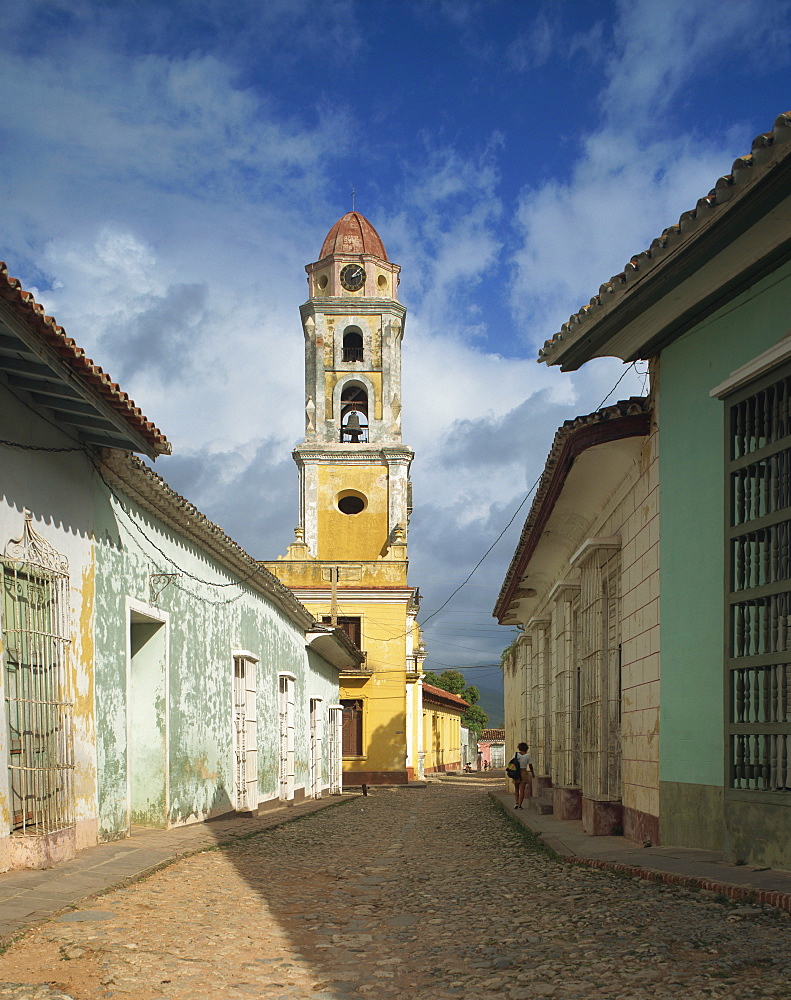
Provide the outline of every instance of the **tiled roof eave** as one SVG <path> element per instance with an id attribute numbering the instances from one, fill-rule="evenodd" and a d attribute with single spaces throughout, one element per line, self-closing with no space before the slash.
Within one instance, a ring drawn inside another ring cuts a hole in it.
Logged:
<path id="1" fill-rule="evenodd" d="M 462 713 L 471 706 L 468 702 L 459 696 L 424 682 L 422 687 L 424 700 L 433 703 L 437 704 L 457 710 Z"/>
<path id="2" fill-rule="evenodd" d="M 248 586 L 272 600 L 300 629 L 307 630 L 315 627 L 315 619 L 290 590 L 257 560 L 249 554 L 219 527 L 208 519 L 191 503 L 173 491 L 164 480 L 134 455 L 107 449 L 102 455 L 102 462 L 97 471 L 113 485 L 180 534 L 188 538 L 207 551 L 222 565 L 232 573 L 245 579 L 241 586 Z"/>
<path id="3" fill-rule="evenodd" d="M 16 321 L 31 332 L 24 337 L 35 341 L 42 360 L 63 377 L 64 381 L 78 384 L 87 398 L 93 397 L 101 407 L 106 408 L 129 429 L 138 440 L 145 442 L 144 449 L 152 458 L 172 452 L 170 442 L 108 375 L 91 361 L 77 345 L 35 299 L 31 293 L 24 290 L 18 280 L 9 276 L 6 264 L 0 261 L 0 297 Z"/>
<path id="4" fill-rule="evenodd" d="M 602 284 L 597 294 L 568 320 L 555 335 L 545 342 L 538 355 L 538 361 L 551 365 L 560 365 L 563 370 L 575 369 L 591 357 L 598 356 L 595 349 L 597 329 L 616 312 L 638 290 L 653 282 L 678 258 L 726 220 L 740 211 L 741 204 L 763 186 L 772 182 L 772 174 L 779 168 L 784 171 L 791 169 L 791 111 L 777 117 L 772 132 L 760 135 L 753 141 L 751 153 L 735 160 L 730 174 L 720 177 L 712 190 L 698 201 L 695 208 L 683 213 L 676 224 L 667 228 L 646 250 L 632 257 L 621 272 Z M 787 190 L 787 184 L 780 183 L 778 188 Z"/>
<path id="5" fill-rule="evenodd" d="M 533 501 L 493 610 L 493 616 L 499 619 L 505 616 L 513 599 L 520 580 L 535 548 L 576 456 L 586 449 L 609 440 L 647 434 L 650 428 L 650 401 L 643 397 L 633 397 L 587 415 L 577 417 L 564 423 L 556 433 Z"/>

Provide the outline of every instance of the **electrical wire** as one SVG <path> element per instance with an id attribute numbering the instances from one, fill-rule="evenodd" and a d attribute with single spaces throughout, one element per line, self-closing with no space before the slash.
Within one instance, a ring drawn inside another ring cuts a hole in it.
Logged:
<path id="1" fill-rule="evenodd" d="M 615 391 L 621 382 L 632 369 L 636 369 L 636 361 L 630 364 L 624 371 L 608 394 L 603 399 L 596 409 L 599 410 Z"/>

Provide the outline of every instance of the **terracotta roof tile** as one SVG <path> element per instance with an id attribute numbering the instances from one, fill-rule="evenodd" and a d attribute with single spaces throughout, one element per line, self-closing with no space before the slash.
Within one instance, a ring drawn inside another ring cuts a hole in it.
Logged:
<path id="1" fill-rule="evenodd" d="M 95 365 L 57 323 L 53 317 L 46 315 L 43 306 L 37 302 L 31 293 L 23 289 L 19 280 L 9 276 L 6 264 L 0 260 L 0 297 L 11 307 L 18 317 L 42 339 L 80 379 L 89 388 L 122 417 L 127 424 L 150 444 L 155 454 L 171 454 L 171 446 L 164 434 L 146 417 L 125 392 L 99 367 Z"/>
<path id="2" fill-rule="evenodd" d="M 597 295 L 579 309 L 540 349 L 538 360 L 550 364 L 558 363 L 556 357 L 565 344 L 576 340 L 587 326 L 595 322 L 605 309 L 609 311 L 635 280 L 642 279 L 676 249 L 679 243 L 699 231 L 702 224 L 725 210 L 725 206 L 749 184 L 753 182 L 781 158 L 788 155 L 787 144 L 791 142 L 791 111 L 778 115 L 772 131 L 758 135 L 753 141 L 751 153 L 737 158 L 733 163 L 731 173 L 719 178 L 710 192 L 699 200 L 694 208 L 683 213 L 678 222 L 665 229 L 660 236 L 654 239 L 649 248 L 633 256 L 621 272 L 602 284 Z"/>
<path id="3" fill-rule="evenodd" d="M 468 702 L 459 696 L 447 691 L 424 682 L 422 686 L 424 697 L 428 694 L 428 701 L 445 701 L 462 710 L 471 706 Z"/>

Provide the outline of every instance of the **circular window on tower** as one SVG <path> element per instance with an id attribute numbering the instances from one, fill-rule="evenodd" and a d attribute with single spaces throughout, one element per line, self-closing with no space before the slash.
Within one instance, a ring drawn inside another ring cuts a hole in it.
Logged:
<path id="1" fill-rule="evenodd" d="M 347 515 L 351 515 L 358 514 L 366 508 L 367 504 L 367 498 L 361 493 L 351 490 L 346 490 L 339 494 L 336 501 L 339 511 Z"/>

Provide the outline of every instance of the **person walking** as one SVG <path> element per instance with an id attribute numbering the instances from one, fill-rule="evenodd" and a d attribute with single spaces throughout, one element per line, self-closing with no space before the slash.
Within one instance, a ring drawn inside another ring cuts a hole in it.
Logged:
<path id="1" fill-rule="evenodd" d="M 528 778 L 528 771 L 531 776 L 535 776 L 531 757 L 528 751 L 529 747 L 526 743 L 520 742 L 514 755 L 513 762 L 518 765 L 518 776 L 514 779 L 515 809 L 523 809 L 523 801 L 525 796 Z"/>

